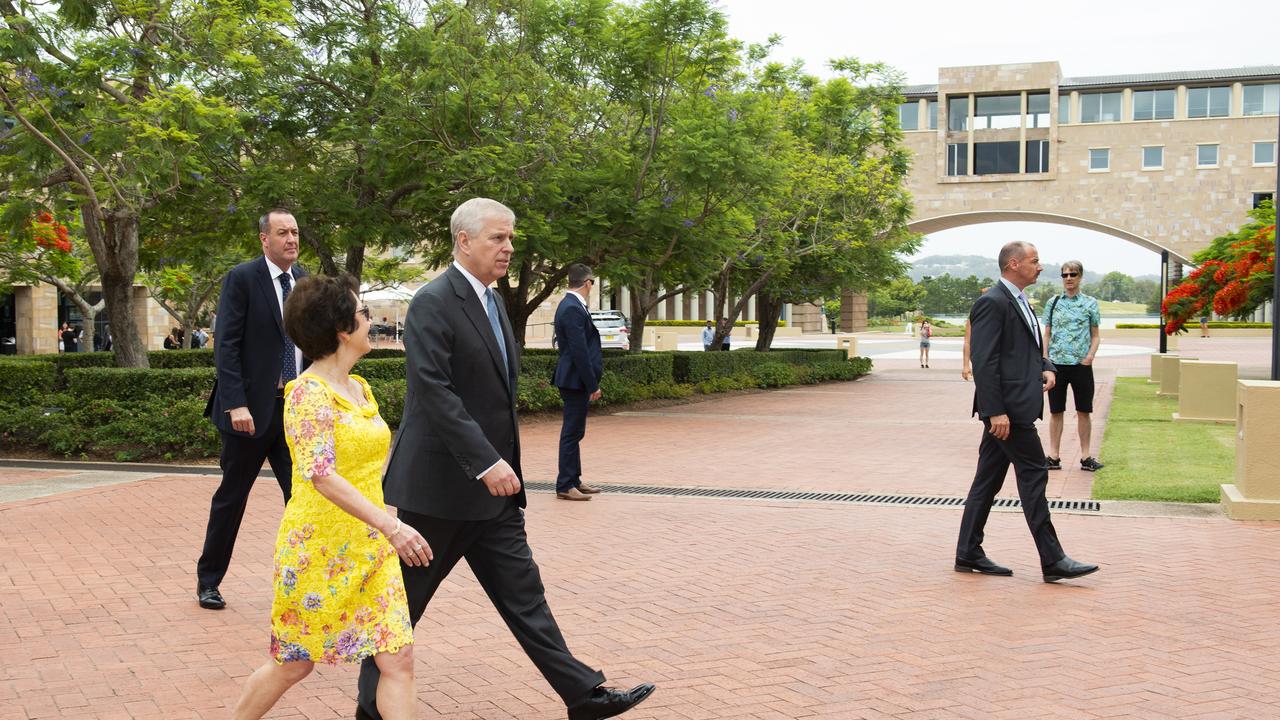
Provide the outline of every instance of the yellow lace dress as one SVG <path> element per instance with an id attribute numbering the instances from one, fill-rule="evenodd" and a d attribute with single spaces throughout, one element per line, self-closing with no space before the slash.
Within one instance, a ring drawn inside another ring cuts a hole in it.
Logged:
<path id="1" fill-rule="evenodd" d="M 358 407 L 336 393 L 320 378 L 305 374 L 285 386 L 284 427 L 293 462 L 292 493 L 277 536 L 274 569 L 271 654 L 277 663 L 302 659 L 333 664 L 357 662 L 376 653 L 393 652 L 413 641 L 400 564 L 393 546 L 379 531 L 341 509 L 318 492 L 310 480 L 335 473 L 352 483 L 366 498 L 381 508 L 384 503 L 380 476 L 390 441 L 390 430 L 380 416 L 370 388 L 362 377 L 351 375 L 362 387 L 367 404 Z"/>

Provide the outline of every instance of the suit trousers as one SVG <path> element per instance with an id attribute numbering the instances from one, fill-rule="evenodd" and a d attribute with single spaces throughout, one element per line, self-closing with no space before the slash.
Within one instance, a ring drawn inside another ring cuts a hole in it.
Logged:
<path id="1" fill-rule="evenodd" d="M 475 577 L 527 655 L 568 707 L 584 702 L 593 689 L 605 681 L 604 675 L 579 661 L 571 654 L 546 601 L 544 588 L 526 536 L 523 511 L 513 501 L 494 519 L 478 521 L 446 520 L 401 510 L 398 517 L 421 533 L 433 550 L 434 558 L 427 567 L 402 566 L 411 622 L 416 626 L 437 589 L 459 560 L 465 558 Z M 360 669 L 358 703 L 371 717 L 380 718 L 376 710 L 376 691 L 380 674 L 372 658 L 365 658 Z"/>
<path id="2" fill-rule="evenodd" d="M 1046 460 L 1039 436 L 1033 424 L 1011 424 L 1009 437 L 1001 441 L 989 432 L 990 424 L 984 417 L 984 427 L 975 477 L 965 502 L 956 555 L 959 559 L 976 560 L 985 556 L 982 546 L 985 525 L 995 497 L 1003 485 L 1009 466 L 1013 465 L 1023 513 L 1036 545 L 1042 566 L 1050 565 L 1065 557 L 1051 520 L 1045 493 L 1048 476 Z"/>
<path id="3" fill-rule="evenodd" d="M 227 572 L 249 495 L 264 462 L 268 462 L 282 491 L 285 503 L 290 500 L 292 463 L 283 428 L 283 398 L 276 398 L 267 431 L 257 438 L 223 432 L 220 462 L 223 478 L 212 499 L 203 550 L 197 565 L 198 584 L 207 587 L 218 587 Z"/>
<path id="4" fill-rule="evenodd" d="M 582 471 L 581 464 L 580 441 L 584 438 L 589 405 L 589 395 L 585 390 L 577 389 L 559 388 L 563 404 L 563 418 L 559 446 L 558 474 L 556 481 L 556 492 L 565 492 L 580 485 Z"/>

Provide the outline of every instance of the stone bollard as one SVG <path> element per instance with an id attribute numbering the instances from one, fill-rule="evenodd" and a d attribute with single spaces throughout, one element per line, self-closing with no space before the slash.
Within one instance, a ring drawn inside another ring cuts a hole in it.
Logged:
<path id="1" fill-rule="evenodd" d="M 1238 380 L 1237 384 L 1238 394 L 1235 483 L 1221 485 L 1221 501 L 1227 514 L 1234 520 L 1280 520 L 1280 450 L 1280 443 L 1275 443 L 1275 428 L 1280 426 L 1280 381 Z"/>
<path id="2" fill-rule="evenodd" d="M 662 330 L 657 332 L 655 345 L 657 351 L 673 351 L 678 349 L 679 339 L 679 334 L 676 328 Z"/>
<path id="3" fill-rule="evenodd" d="M 745 333 L 745 337 L 750 338 L 754 336 L 754 332 L 757 327 L 756 325 L 748 324 L 744 326 Z"/>
<path id="4" fill-rule="evenodd" d="M 647 346 L 655 346 L 657 342 L 657 328 L 654 326 L 646 326 L 643 333 L 642 347 Z"/>
<path id="5" fill-rule="evenodd" d="M 1194 360 L 1196 359 L 1178 355 L 1164 354 L 1160 372 L 1160 385 L 1157 396 L 1177 397 L 1180 389 L 1180 361 L 1185 360 Z"/>
<path id="6" fill-rule="evenodd" d="M 1236 399 L 1237 363 L 1185 360 L 1179 364 L 1180 379 L 1178 396 L 1180 409 L 1172 415 L 1174 422 L 1202 422 L 1232 424 L 1236 422 L 1237 406 Z"/>
<path id="7" fill-rule="evenodd" d="M 836 336 L 836 345 L 837 349 L 845 349 L 847 358 L 851 359 L 857 356 L 857 336 L 850 334 L 841 334 Z"/>
<path id="8" fill-rule="evenodd" d="M 1154 353 L 1150 356 L 1150 371 L 1148 383 L 1159 385 L 1161 370 L 1163 366 L 1163 358 L 1170 357 L 1177 357 L 1177 353 L 1168 353 L 1164 354 Z"/>

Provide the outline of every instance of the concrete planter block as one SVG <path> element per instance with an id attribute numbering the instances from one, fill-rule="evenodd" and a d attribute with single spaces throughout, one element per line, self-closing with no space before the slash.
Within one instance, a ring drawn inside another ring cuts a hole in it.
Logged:
<path id="1" fill-rule="evenodd" d="M 1162 396 L 1177 397 L 1180 389 L 1180 363 L 1184 360 L 1194 360 L 1196 359 L 1177 355 L 1166 354 L 1162 357 L 1160 375 L 1160 385 L 1157 395 Z"/>
<path id="2" fill-rule="evenodd" d="M 1280 444 L 1275 441 L 1276 428 L 1280 426 L 1280 381 L 1238 380 L 1237 385 L 1237 419 L 1235 483 L 1221 485 L 1221 497 L 1224 508 L 1231 518 L 1239 520 L 1280 520 L 1280 450 Z"/>
<path id="3" fill-rule="evenodd" d="M 846 356 L 851 359 L 857 356 L 857 336 L 850 334 L 841 334 L 836 336 L 836 345 L 837 349 L 842 349 L 846 350 Z"/>
<path id="4" fill-rule="evenodd" d="M 1163 354 L 1155 353 L 1150 356 L 1150 371 L 1148 383 L 1159 384 L 1160 380 L 1161 370 L 1163 366 L 1163 358 L 1170 357 L 1177 357 L 1177 353 L 1169 353 Z"/>
<path id="5" fill-rule="evenodd" d="M 1179 410 L 1172 415 L 1175 422 L 1202 422 L 1232 424 L 1236 422 L 1237 408 L 1236 399 L 1237 363 L 1185 360 L 1179 364 L 1180 379 L 1179 390 Z"/>
<path id="6" fill-rule="evenodd" d="M 803 335 L 803 328 L 796 326 L 786 326 L 782 327 L 776 327 L 774 333 L 774 337 L 797 337 Z"/>
<path id="7" fill-rule="evenodd" d="M 679 342 L 679 334 L 674 328 L 670 330 L 662 330 L 657 332 L 655 346 L 658 351 L 677 350 Z"/>
<path id="8" fill-rule="evenodd" d="M 644 327 L 643 335 L 642 346 L 652 346 L 657 344 L 657 328 L 653 326 Z"/>

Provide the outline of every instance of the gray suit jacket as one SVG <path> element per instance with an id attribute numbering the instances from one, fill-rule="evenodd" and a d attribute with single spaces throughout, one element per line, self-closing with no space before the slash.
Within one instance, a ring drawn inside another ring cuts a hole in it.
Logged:
<path id="1" fill-rule="evenodd" d="M 970 314 L 971 333 L 970 354 L 975 386 L 973 413 L 985 418 L 1005 414 L 1013 424 L 1030 425 L 1043 416 L 1043 371 L 1055 371 L 1055 366 L 1044 357 L 1033 332 L 1017 305 L 1017 301 L 1003 283 L 997 281 L 974 305 Z"/>
<path id="2" fill-rule="evenodd" d="M 491 496 L 485 484 L 475 477 L 502 458 L 522 477 L 516 403 L 519 355 L 500 296 L 498 306 L 510 368 L 505 368 L 484 307 L 465 277 L 453 266 L 417 292 L 406 315 L 404 339 L 407 373 L 407 391 L 402 421 L 394 442 L 384 482 L 385 502 L 414 513 L 451 520 L 484 520 L 494 518 L 506 505 L 508 498 Z M 526 506 L 523 487 L 515 497 L 520 507 Z"/>

